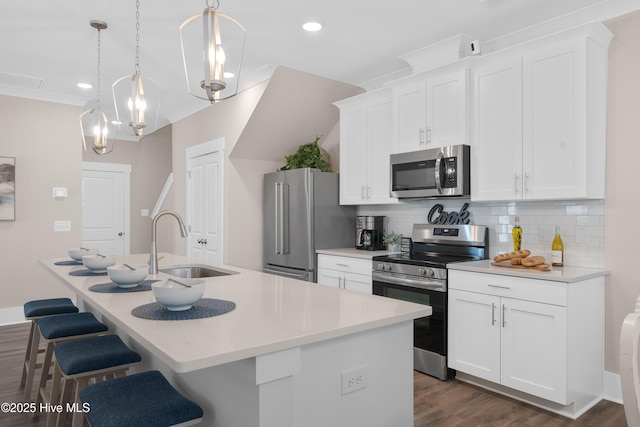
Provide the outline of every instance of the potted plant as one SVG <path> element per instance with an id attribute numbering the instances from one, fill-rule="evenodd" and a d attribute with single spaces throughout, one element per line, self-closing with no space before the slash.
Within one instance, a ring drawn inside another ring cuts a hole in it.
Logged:
<path id="1" fill-rule="evenodd" d="M 316 168 L 324 172 L 331 172 L 329 154 L 317 144 L 321 136 L 317 136 L 313 142 L 299 146 L 298 151 L 292 155 L 285 156 L 286 164 L 279 170 L 289 170 L 303 168 Z"/>
<path id="2" fill-rule="evenodd" d="M 387 245 L 387 249 L 391 252 L 399 252 L 399 247 L 402 236 L 402 234 L 398 234 L 393 231 L 390 231 L 383 236 L 383 243 Z"/>

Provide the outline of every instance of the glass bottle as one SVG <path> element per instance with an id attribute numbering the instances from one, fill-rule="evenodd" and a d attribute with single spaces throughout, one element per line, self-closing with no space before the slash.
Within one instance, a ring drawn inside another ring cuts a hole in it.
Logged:
<path id="1" fill-rule="evenodd" d="M 560 235 L 560 227 L 556 226 L 555 236 L 552 245 L 552 266 L 562 267 L 564 263 L 564 245 L 562 239 Z"/>
<path id="2" fill-rule="evenodd" d="M 514 251 L 518 251 L 521 250 L 522 234 L 522 229 L 520 225 L 519 224 L 519 216 L 515 216 L 515 224 L 512 230 L 513 242 Z"/>

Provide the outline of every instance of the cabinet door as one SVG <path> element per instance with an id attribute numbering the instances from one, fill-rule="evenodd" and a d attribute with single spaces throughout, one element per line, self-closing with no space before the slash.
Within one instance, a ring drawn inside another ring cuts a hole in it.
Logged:
<path id="1" fill-rule="evenodd" d="M 499 297 L 457 290 L 449 288 L 448 297 L 448 367 L 494 382 L 500 382 L 500 340 Z"/>
<path id="2" fill-rule="evenodd" d="M 502 366 L 501 383 L 506 386 L 565 405 L 568 404 L 567 387 L 567 316 L 565 307 L 506 298 L 502 298 L 500 311 L 503 316 L 502 323 Z"/>
<path id="3" fill-rule="evenodd" d="M 340 114 L 340 160 L 341 164 L 340 171 L 340 203 L 344 205 L 353 204 L 359 204 L 365 199 L 366 183 L 367 137 L 367 110 L 366 103 L 361 104 L 341 109 Z"/>
<path id="4" fill-rule="evenodd" d="M 477 201 L 522 199 L 522 77 L 520 56 L 499 61 L 486 62 L 475 69 L 473 75 L 474 99 L 473 103 L 474 119 L 471 155 L 472 159 L 471 200 Z"/>
<path id="5" fill-rule="evenodd" d="M 361 292 L 369 294 L 372 294 L 372 279 L 370 275 L 365 275 L 349 273 L 344 273 L 343 278 L 343 285 L 344 289 L 347 289 Z"/>
<path id="6" fill-rule="evenodd" d="M 393 100 L 394 106 L 394 142 L 393 153 L 410 152 L 425 148 L 425 115 L 425 81 L 417 81 L 410 84 L 405 84 L 399 87 L 394 88 Z"/>
<path id="7" fill-rule="evenodd" d="M 587 93 L 585 48 L 578 48 L 578 42 L 567 42 L 535 50 L 523 55 L 523 153 L 524 197 L 530 199 L 555 199 L 581 197 L 586 196 L 587 176 L 587 140 L 586 129 Z"/>
<path id="8" fill-rule="evenodd" d="M 431 77 L 427 80 L 426 87 L 426 148 L 432 148 L 458 144 L 469 144 L 468 131 L 468 70 L 462 70 Z"/>
<path id="9" fill-rule="evenodd" d="M 338 271 L 325 269 L 318 269 L 317 282 L 318 284 L 325 285 L 337 288 L 340 288 L 342 284 L 342 278 L 341 280 L 342 273 Z"/>
<path id="10" fill-rule="evenodd" d="M 368 104 L 368 170 L 367 174 L 366 203 L 396 203 L 399 199 L 390 197 L 390 161 L 389 157 L 391 153 L 393 136 L 392 118 L 393 114 L 392 107 L 392 100 L 390 98 L 373 101 Z"/>

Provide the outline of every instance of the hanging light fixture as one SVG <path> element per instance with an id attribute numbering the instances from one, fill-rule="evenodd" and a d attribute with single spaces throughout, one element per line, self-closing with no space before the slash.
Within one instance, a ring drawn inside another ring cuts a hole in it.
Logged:
<path id="1" fill-rule="evenodd" d="M 140 47 L 139 43 L 140 17 L 139 9 L 140 1 L 136 0 L 136 46 L 135 73 L 121 77 L 113 83 L 112 89 L 118 122 L 128 124 L 129 133 L 137 137 L 143 136 L 144 132 L 152 132 L 156 129 L 162 93 L 161 87 L 157 81 L 140 73 Z"/>
<path id="2" fill-rule="evenodd" d="M 101 75 L 100 71 L 101 59 L 101 30 L 105 30 L 108 26 L 106 22 L 95 20 L 91 20 L 90 25 L 97 30 L 97 100 L 88 102 L 83 109 L 83 111 L 79 117 L 84 150 L 86 151 L 88 143 L 92 146 L 93 151 L 100 155 L 109 153 L 113 150 L 117 126 L 114 122 L 113 115 L 109 114 L 102 108 L 101 101 Z"/>
<path id="3" fill-rule="evenodd" d="M 207 6 L 202 14 L 195 15 L 183 22 L 179 27 L 186 81 L 189 93 L 201 99 L 207 99 L 212 103 L 227 99 L 237 94 L 246 33 L 245 29 L 237 21 L 230 17 L 217 12 L 219 1 L 215 0 L 215 7 L 210 6 L 210 0 L 206 0 Z"/>

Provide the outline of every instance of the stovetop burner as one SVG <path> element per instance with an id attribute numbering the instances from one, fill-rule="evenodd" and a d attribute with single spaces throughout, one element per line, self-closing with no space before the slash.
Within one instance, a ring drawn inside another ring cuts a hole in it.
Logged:
<path id="1" fill-rule="evenodd" d="M 479 260 L 484 259 L 488 251 L 486 237 L 486 227 L 471 225 L 453 225 L 415 224 L 412 235 L 412 251 L 373 257 L 374 267 L 376 262 L 404 264 L 435 268 L 444 268 L 450 263 Z"/>

